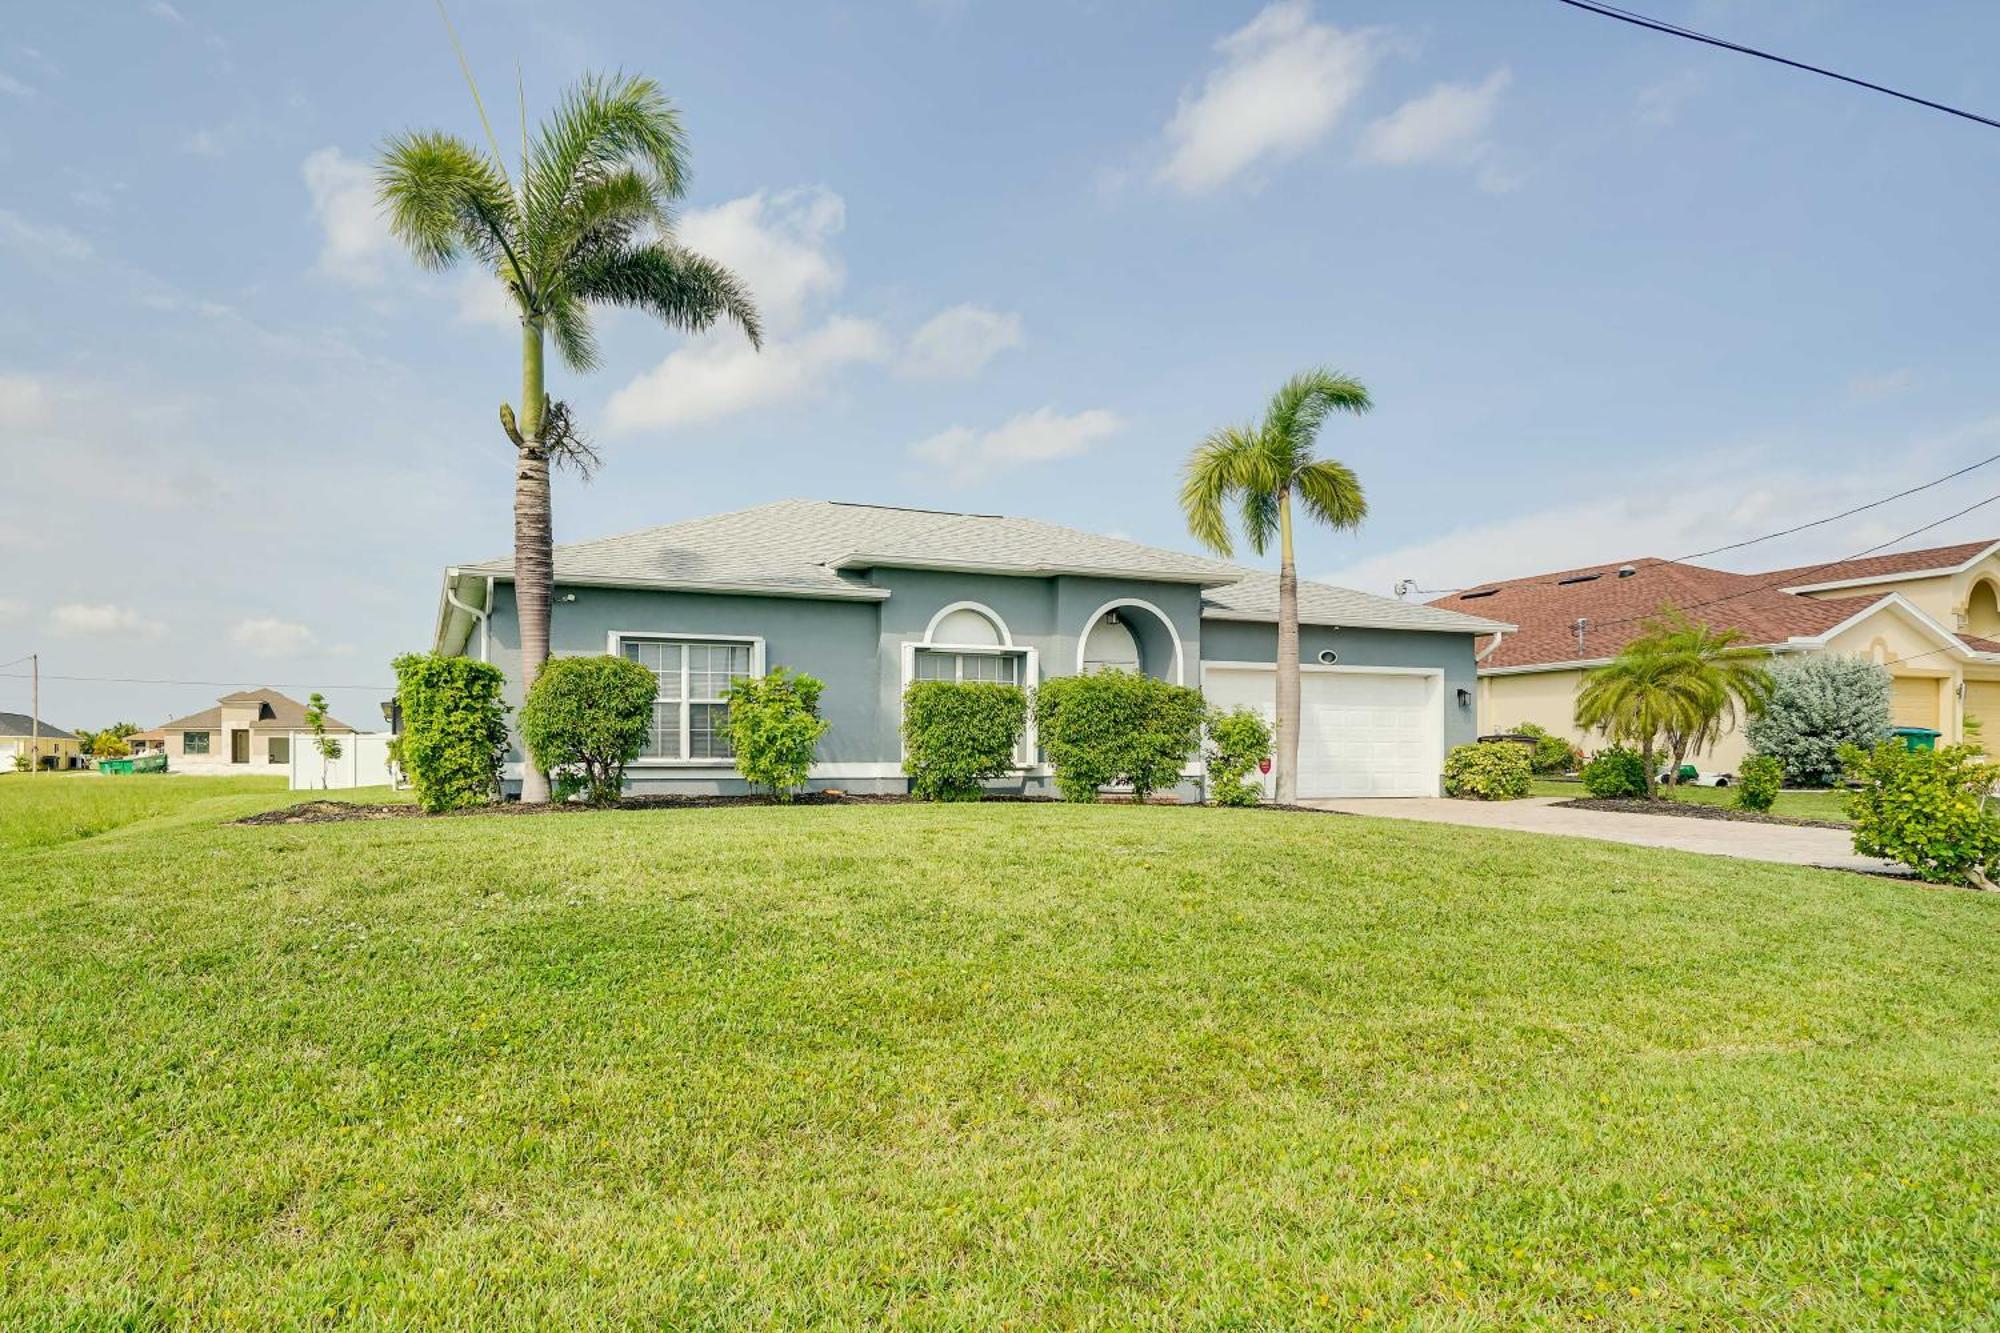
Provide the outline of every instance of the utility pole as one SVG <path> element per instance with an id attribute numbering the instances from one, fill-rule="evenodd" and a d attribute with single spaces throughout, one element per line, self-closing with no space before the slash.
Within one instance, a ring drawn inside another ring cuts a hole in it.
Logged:
<path id="1" fill-rule="evenodd" d="M 31 654 L 31 772 L 38 774 L 41 770 L 39 750 L 39 675 L 38 654 Z"/>

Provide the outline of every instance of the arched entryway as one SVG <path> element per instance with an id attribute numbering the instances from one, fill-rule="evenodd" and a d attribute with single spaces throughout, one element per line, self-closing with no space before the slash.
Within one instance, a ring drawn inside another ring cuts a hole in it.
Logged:
<path id="1" fill-rule="evenodd" d="M 1116 669 L 1131 670 L 1177 684 L 1186 684 L 1184 648 L 1171 620 L 1160 608 L 1142 599 L 1127 598 L 1110 601 L 1097 609 L 1086 621 L 1078 642 L 1077 672 L 1081 674 L 1097 670 Z"/>
<path id="2" fill-rule="evenodd" d="M 1966 629 L 1973 635 L 1990 640 L 2000 640 L 2000 589 L 1991 579 L 1981 579 L 1971 590 L 1967 607 Z"/>

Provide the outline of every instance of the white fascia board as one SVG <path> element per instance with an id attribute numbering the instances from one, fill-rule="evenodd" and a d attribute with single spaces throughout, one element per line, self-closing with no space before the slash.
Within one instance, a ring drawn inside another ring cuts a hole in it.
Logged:
<path id="1" fill-rule="evenodd" d="M 1472 622 L 1466 625 L 1412 624 L 1348 617 L 1337 620 L 1300 614 L 1299 624 L 1334 629 L 1370 629 L 1415 632 L 1478 635 L 1515 632 L 1515 625 L 1468 618 Z M 1276 625 L 1276 614 L 1205 606 L 1200 614 L 1203 620 Z"/>
<path id="2" fill-rule="evenodd" d="M 682 592 L 694 594 L 759 596 L 811 600 L 843 600 L 884 601 L 891 595 L 888 589 L 856 586 L 848 588 L 814 588 L 785 584 L 763 584 L 747 582 L 703 582 L 557 573 L 551 583 L 561 586 L 601 587 Z M 481 569 L 480 574 L 500 582 L 513 582 L 513 571 L 492 571 Z"/>
<path id="3" fill-rule="evenodd" d="M 1186 584 L 1205 587 L 1224 586 L 1241 581 L 1241 573 L 1206 573 L 1099 567 L 1077 564 L 1005 564 L 855 553 L 829 563 L 828 567 L 836 570 L 889 568 L 982 574 L 1011 577 L 1051 577 L 1066 576 Z"/>
<path id="4" fill-rule="evenodd" d="M 1788 644 L 1807 649 L 1823 647 L 1835 637 L 1883 610 L 1892 608 L 1904 612 L 1921 628 L 1925 629 L 1949 649 L 1962 656 L 1972 657 L 1976 653 L 1950 630 L 1898 592 L 1885 596 L 1817 636 L 1795 636 L 1788 640 Z"/>

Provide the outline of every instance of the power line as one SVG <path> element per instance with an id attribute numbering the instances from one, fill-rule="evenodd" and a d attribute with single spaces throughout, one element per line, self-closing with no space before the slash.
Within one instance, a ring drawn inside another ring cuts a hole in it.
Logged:
<path id="1" fill-rule="evenodd" d="M 110 683 L 137 685 L 176 686 L 250 689 L 259 688 L 274 688 L 361 691 L 376 693 L 395 690 L 393 686 L 348 684 L 342 685 L 281 683 L 274 687 L 267 682 L 181 680 L 69 675 L 42 673 L 42 679 L 71 682 Z M 27 679 L 28 673 L 0 672 L 0 678 Z"/>
<path id="2" fill-rule="evenodd" d="M 1558 0 L 1565 5 L 1653 31 L 1732 51 L 1822 76 L 1995 128 L 2000 128 L 1999 120 L 1832 70 L 1686 28 L 1594 0 Z"/>
<path id="3" fill-rule="evenodd" d="M 1995 454 L 1939 478 L 1869 503 L 1861 505 L 1831 516 L 1795 526 L 1791 528 L 1681 556 L 1675 557 L 1675 562 L 1684 562 L 1743 548 L 1801 532 L 1855 515 L 1921 492 L 1958 478 L 2000 460 L 2000 454 Z"/>

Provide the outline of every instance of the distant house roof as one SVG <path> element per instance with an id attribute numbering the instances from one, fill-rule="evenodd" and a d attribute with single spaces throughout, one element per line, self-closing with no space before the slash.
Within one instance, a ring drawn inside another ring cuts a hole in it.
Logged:
<path id="1" fill-rule="evenodd" d="M 1479 585 L 1432 600 L 1433 607 L 1492 615 L 1518 626 L 1480 664 L 1486 671 L 1608 659 L 1644 632 L 1643 622 L 1670 606 L 1714 627 L 1738 629 L 1752 645 L 1780 645 L 1793 638 L 1817 636 L 1882 601 L 1879 595 L 1824 598 L 1802 597 L 1785 589 L 1859 578 L 1958 567 L 1994 546 L 1983 542 L 1904 553 L 1888 557 L 1748 575 L 1655 558 L 1589 566 Z M 1982 640 L 1956 636 L 1975 651 L 1989 651 Z"/>
<path id="2" fill-rule="evenodd" d="M 198 730 L 214 730 L 221 726 L 222 704 L 236 705 L 253 702 L 259 704 L 259 713 L 255 726 L 265 730 L 306 730 L 310 728 L 305 717 L 306 705 L 277 691 L 269 689 L 253 689 L 222 696 L 217 705 L 194 714 L 166 722 L 148 732 L 139 733 L 143 738 L 154 739 L 169 731 Z M 325 724 L 327 731 L 354 732 L 355 728 L 329 717 Z"/>
<path id="3" fill-rule="evenodd" d="M 36 733 L 35 720 L 31 715 L 11 712 L 0 712 L 0 736 L 11 737 L 31 737 Z M 75 734 L 42 721 L 38 727 L 41 738 L 63 740 L 78 740 Z"/>
<path id="4" fill-rule="evenodd" d="M 1206 604 L 1223 618 L 1275 618 L 1277 579 L 1225 562 L 1024 518 L 794 499 L 554 549 L 557 582 L 590 582 L 722 592 L 880 600 L 888 593 L 858 576 L 872 568 L 918 568 L 1025 576 L 1080 575 L 1186 583 L 1203 586 Z M 1496 623 L 1323 585 L 1301 583 L 1301 616 L 1309 622 L 1474 633 L 1492 632 Z M 512 579 L 511 557 L 455 567 L 458 573 Z"/>

